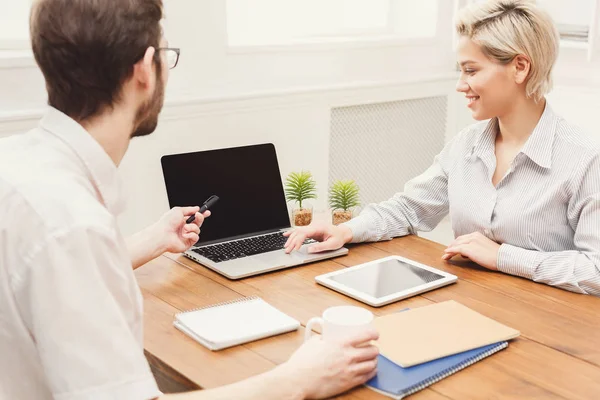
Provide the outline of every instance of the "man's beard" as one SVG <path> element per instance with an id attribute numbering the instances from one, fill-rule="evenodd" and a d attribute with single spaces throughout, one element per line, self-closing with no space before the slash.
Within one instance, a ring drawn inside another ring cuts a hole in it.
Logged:
<path id="1" fill-rule="evenodd" d="M 131 135 L 132 139 L 134 137 L 146 136 L 154 132 L 158 123 L 158 117 L 164 102 L 164 84 L 158 75 L 157 77 L 157 82 L 153 97 L 148 101 L 140 106 L 136 114 L 136 120 L 135 129 Z"/>

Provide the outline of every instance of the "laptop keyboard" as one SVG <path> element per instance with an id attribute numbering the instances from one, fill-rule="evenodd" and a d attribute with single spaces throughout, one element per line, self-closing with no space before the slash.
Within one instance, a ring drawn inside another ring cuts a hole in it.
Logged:
<path id="1" fill-rule="evenodd" d="M 217 263 L 254 255 L 268 252 L 283 249 L 288 238 L 283 236 L 280 232 L 233 241 L 197 248 L 193 248 L 192 251 L 205 257 Z M 316 243 L 314 239 L 307 239 L 303 244 Z"/>

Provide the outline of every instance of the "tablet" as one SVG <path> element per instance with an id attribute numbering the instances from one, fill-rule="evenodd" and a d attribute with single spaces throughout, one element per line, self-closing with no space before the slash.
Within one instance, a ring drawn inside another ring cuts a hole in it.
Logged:
<path id="1" fill-rule="evenodd" d="M 456 282 L 458 277 L 426 265 L 398 256 L 390 256 L 384 258 L 318 276 L 314 279 L 320 284 L 375 307 L 381 306 L 434 289 Z"/>

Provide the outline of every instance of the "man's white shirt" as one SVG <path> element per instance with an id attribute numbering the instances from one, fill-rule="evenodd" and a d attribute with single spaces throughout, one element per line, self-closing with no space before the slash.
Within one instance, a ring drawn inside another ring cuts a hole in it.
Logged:
<path id="1" fill-rule="evenodd" d="M 37 128 L 25 134 L 13 136 L 0 141 L 0 398 L 23 399 L 99 400 L 108 399 L 149 399 L 161 396 L 143 353 L 142 296 L 134 276 L 126 245 L 117 225 L 116 217 L 124 208 L 120 181 L 116 167 L 108 155 L 83 127 L 59 111 L 50 108 Z"/>

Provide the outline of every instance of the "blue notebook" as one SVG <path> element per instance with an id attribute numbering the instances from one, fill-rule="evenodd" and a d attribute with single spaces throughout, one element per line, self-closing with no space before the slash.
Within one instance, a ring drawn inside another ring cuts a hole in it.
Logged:
<path id="1" fill-rule="evenodd" d="M 499 342 L 499 343 L 488 345 L 468 351 L 445 357 L 415 366 L 404 368 L 394 363 L 383 356 L 379 354 L 378 361 L 378 371 L 377 375 L 366 383 L 366 386 L 382 394 L 395 399 L 401 399 L 425 388 L 436 382 L 493 354 L 507 347 L 508 342 Z"/>

